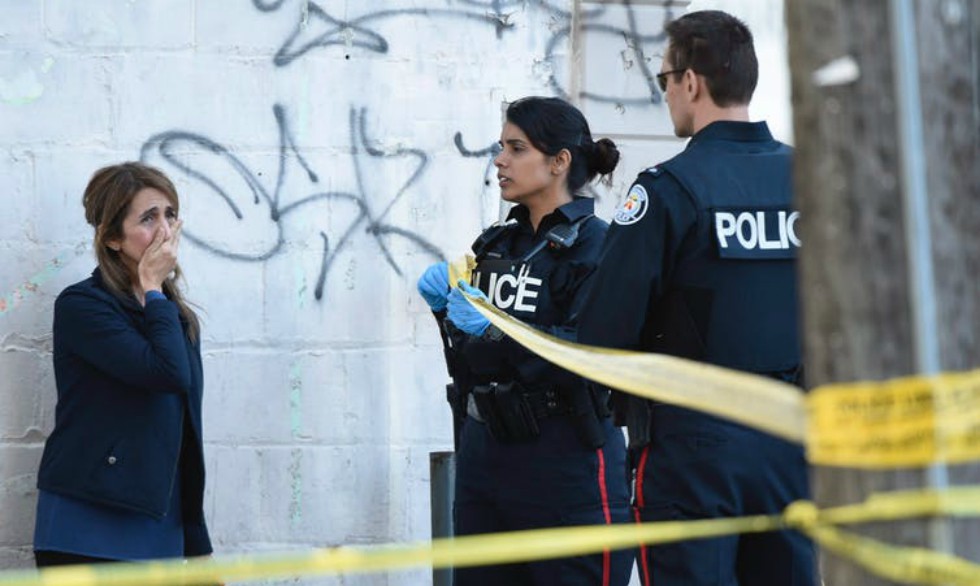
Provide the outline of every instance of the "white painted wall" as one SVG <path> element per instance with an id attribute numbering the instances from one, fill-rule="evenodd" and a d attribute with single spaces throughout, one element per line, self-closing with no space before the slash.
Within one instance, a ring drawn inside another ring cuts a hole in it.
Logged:
<path id="1" fill-rule="evenodd" d="M 776 139 L 793 144 L 793 134 L 789 67 L 787 47 L 787 33 L 784 15 L 784 4 L 782 0 L 691 0 L 689 7 L 690 11 L 714 9 L 726 11 L 737 16 L 745 22 L 753 33 L 759 65 L 759 82 L 750 109 L 750 115 L 753 120 L 766 120 Z"/>
<path id="2" fill-rule="evenodd" d="M 0 0 L 0 377 L 0 568 L 30 566 L 37 461 L 53 422 L 54 387 L 50 361 L 51 304 L 62 288 L 86 276 L 94 266 L 90 228 L 84 222 L 80 194 L 96 167 L 141 157 L 171 175 L 181 192 L 187 237 L 180 252 L 192 299 L 203 309 L 206 382 L 205 433 L 209 478 L 206 508 L 217 552 L 416 540 L 429 537 L 428 453 L 452 446 L 440 344 L 428 309 L 415 292 L 415 276 L 436 257 L 462 254 L 479 230 L 502 215 L 486 153 L 499 135 L 502 102 L 529 94 L 569 95 L 582 106 L 597 135 L 617 139 L 625 158 L 612 186 L 596 189 L 605 217 L 638 171 L 681 149 L 644 67 L 656 74 L 662 47 L 663 2 L 581 3 L 575 16 L 580 29 L 571 34 L 572 0 L 262 0 L 226 2 L 199 0 Z M 427 571 L 318 580 L 330 584 L 425 584 Z"/>

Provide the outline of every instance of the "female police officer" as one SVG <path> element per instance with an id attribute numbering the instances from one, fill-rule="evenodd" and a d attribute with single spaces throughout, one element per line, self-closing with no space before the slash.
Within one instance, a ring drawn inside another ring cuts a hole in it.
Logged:
<path id="1" fill-rule="evenodd" d="M 456 535 L 476 534 L 566 525 L 605 524 L 628 521 L 624 437 L 610 422 L 604 396 L 595 396 L 578 380 L 510 340 L 478 313 L 457 289 L 449 287 L 447 266 L 445 262 L 431 265 L 419 279 L 419 291 L 443 322 L 451 339 L 450 366 L 466 412 L 458 448 L 455 505 Z M 575 194 L 597 175 L 612 173 L 620 156 L 613 142 L 607 139 L 593 141 L 586 119 L 577 108 L 557 98 L 528 97 L 509 104 L 495 161 L 502 198 L 514 204 L 507 224 L 491 227 L 473 243 L 477 264 L 470 284 L 457 284 L 534 327 L 570 340 L 574 337 L 576 316 L 608 225 L 593 215 L 594 201 Z M 609 551 L 596 555 L 490 567 L 456 569 L 457 586 L 483 584 L 627 584 L 632 563 L 631 553 Z"/>

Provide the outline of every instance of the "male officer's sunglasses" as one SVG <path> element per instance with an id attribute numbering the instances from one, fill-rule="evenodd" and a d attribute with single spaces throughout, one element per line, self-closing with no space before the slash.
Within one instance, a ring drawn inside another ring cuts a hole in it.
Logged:
<path id="1" fill-rule="evenodd" d="M 679 73 L 686 71 L 689 68 L 682 68 L 680 69 L 675 69 L 663 72 L 656 74 L 657 82 L 661 92 L 666 92 L 667 86 L 667 76 L 672 74 Z"/>

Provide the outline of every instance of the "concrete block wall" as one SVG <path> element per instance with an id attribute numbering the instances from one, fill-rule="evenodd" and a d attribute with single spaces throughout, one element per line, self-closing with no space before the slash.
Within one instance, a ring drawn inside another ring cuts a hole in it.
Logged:
<path id="1" fill-rule="evenodd" d="M 461 255 L 480 229 L 503 216 L 488 152 L 499 136 L 502 103 L 529 94 L 566 96 L 582 106 L 597 135 L 617 139 L 625 157 L 612 185 L 594 189 L 606 218 L 639 170 L 680 150 L 651 77 L 659 69 L 665 19 L 682 13 L 687 2 L 574 2 L 570 0 L 369 0 L 259 0 L 231 2 L 196 0 L 0 0 L 0 437 L 0 569 L 30 566 L 37 462 L 53 421 L 55 394 L 50 362 L 52 304 L 59 291 L 92 271 L 91 228 L 84 223 L 80 196 L 93 170 L 106 164 L 138 158 L 162 168 L 179 186 L 186 231 L 180 254 L 189 297 L 202 308 L 205 363 L 205 447 L 209 474 L 206 510 L 218 552 L 417 540 L 429 538 L 428 452 L 451 449 L 451 425 L 442 390 L 446 379 L 438 336 L 427 307 L 415 292 L 415 278 L 431 261 Z M 317 580 L 330 584 L 424 583 L 427 571 Z"/>

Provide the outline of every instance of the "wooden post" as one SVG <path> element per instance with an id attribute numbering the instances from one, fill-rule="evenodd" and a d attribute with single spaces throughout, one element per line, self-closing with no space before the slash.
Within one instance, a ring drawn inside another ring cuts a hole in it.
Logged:
<path id="1" fill-rule="evenodd" d="M 801 212 L 801 273 L 807 378 L 809 387 L 840 381 L 888 378 L 915 373 L 980 367 L 980 96 L 980 0 L 786 0 L 796 144 L 795 175 L 797 203 Z M 980 483 L 980 464 L 873 472 L 830 468 L 814 468 L 814 496 L 819 506 L 858 502 L 875 492 L 949 484 Z M 861 527 L 858 532 L 894 543 L 939 548 L 980 562 L 980 520 L 950 522 L 921 520 Z M 827 554 L 820 557 L 826 585 L 890 585 L 848 562 Z"/>

